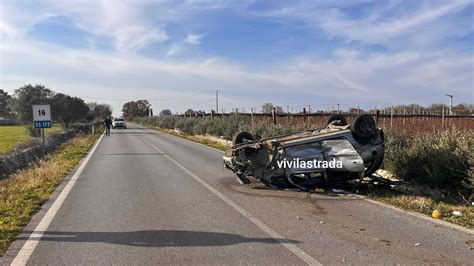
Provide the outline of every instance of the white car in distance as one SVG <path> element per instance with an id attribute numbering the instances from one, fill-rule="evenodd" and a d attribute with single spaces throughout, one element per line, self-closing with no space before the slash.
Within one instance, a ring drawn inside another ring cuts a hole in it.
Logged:
<path id="1" fill-rule="evenodd" d="M 127 127 L 124 119 L 122 118 L 114 118 L 112 123 L 112 127 L 113 129 L 120 128 L 126 129 Z"/>

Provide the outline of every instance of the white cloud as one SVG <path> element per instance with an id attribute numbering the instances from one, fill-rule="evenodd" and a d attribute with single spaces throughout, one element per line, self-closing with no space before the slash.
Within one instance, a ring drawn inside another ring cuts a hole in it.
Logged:
<path id="1" fill-rule="evenodd" d="M 168 49 L 167 56 L 175 56 L 181 53 L 182 51 L 182 46 L 178 44 L 174 44 L 174 46 L 173 44 L 169 50 Z"/>
<path id="2" fill-rule="evenodd" d="M 224 92 L 230 92 L 255 99 L 236 98 L 228 95 L 221 103 L 226 108 L 251 106 L 260 103 L 263 98 L 285 106 L 285 102 L 311 104 L 315 108 L 322 103 L 354 103 L 381 102 L 402 103 L 415 102 L 424 103 L 439 102 L 444 100 L 443 94 L 447 91 L 455 93 L 459 101 L 472 102 L 473 64 L 469 57 L 447 53 L 425 51 L 387 55 L 378 54 L 358 55 L 355 51 L 351 57 L 342 57 L 318 61 L 302 58 L 280 62 L 261 71 L 249 70 L 240 65 L 217 58 L 206 58 L 177 62 L 145 58 L 136 55 L 117 53 L 100 53 L 92 51 L 70 49 L 30 40 L 3 42 L 0 46 L 2 57 L 0 86 L 8 90 L 15 89 L 26 83 L 43 83 L 55 90 L 79 96 L 94 97 L 107 99 L 112 98 L 126 99 L 171 97 L 218 89 Z M 213 106 L 212 96 L 205 95 L 200 98 L 179 101 L 159 102 L 153 103 L 177 111 L 189 108 L 210 110 Z M 114 107 L 118 112 L 123 102 L 110 102 Z"/>
<path id="3" fill-rule="evenodd" d="M 175 43 L 171 45 L 172 46 L 168 49 L 167 56 L 177 56 L 185 54 L 188 50 L 193 49 L 192 46 L 197 46 L 201 44 L 201 40 L 203 36 L 204 35 L 192 34 L 188 34 L 184 40 Z"/>
<path id="4" fill-rule="evenodd" d="M 73 18 L 76 26 L 88 32 L 101 36 L 109 36 L 114 39 L 116 48 L 123 51 L 133 51 L 142 48 L 151 43 L 160 43 L 169 39 L 167 32 L 160 23 L 154 23 L 155 13 L 148 9 L 147 2 L 143 1 L 120 1 L 104 0 L 95 2 L 85 1 L 55 1 L 54 8 L 59 12 Z"/>
<path id="5" fill-rule="evenodd" d="M 173 1 L 147 1 L 141 0 L 127 1 L 105 0 L 90 1 L 84 0 L 71 1 L 65 0 L 41 0 L 25 1 L 5 0 L 0 7 L 2 15 L 0 19 L 0 34 L 4 37 L 13 37 L 21 35 L 39 23 L 50 17 L 59 16 L 70 18 L 76 27 L 93 35 L 110 37 L 118 50 L 127 52 L 134 51 L 154 43 L 161 43 L 170 39 L 166 26 L 170 23 L 178 23 L 194 15 L 205 11 L 222 9 L 232 7 L 240 7 L 249 5 L 252 1 L 232 0 L 221 0 L 217 1 L 199 0 Z M 193 45 L 199 45 L 203 35 L 189 34 L 186 39 L 186 43 Z"/>
<path id="6" fill-rule="evenodd" d="M 169 39 L 168 34 L 164 31 L 160 29 L 149 29 L 138 26 L 134 26 L 124 27 L 119 30 L 115 35 L 116 41 L 116 47 L 120 50 L 137 50 L 146 46 L 147 44 L 156 42 L 158 43 L 163 42 Z"/>
<path id="7" fill-rule="evenodd" d="M 277 8 L 251 13 L 255 16 L 269 18 L 280 19 L 284 22 L 288 19 L 303 20 L 313 27 L 322 30 L 331 37 L 342 37 L 347 40 L 354 40 L 369 44 L 381 44 L 391 48 L 404 49 L 410 47 L 420 49 L 428 47 L 436 47 L 441 40 L 454 36 L 464 36 L 473 31 L 472 20 L 455 16 L 456 13 L 470 6 L 472 8 L 473 2 L 469 0 L 456 0 L 454 1 L 441 1 L 437 2 L 429 1 L 408 1 L 404 2 L 398 1 L 366 1 L 373 2 L 370 9 L 360 8 L 362 15 L 354 16 L 352 7 L 365 3 L 356 1 L 297 1 Z"/>
<path id="8" fill-rule="evenodd" d="M 174 97 L 218 89 L 223 92 L 221 104 L 227 108 L 258 105 L 263 98 L 283 105 L 287 102 L 312 104 L 315 109 L 318 103 L 339 103 L 348 102 L 359 103 L 380 101 L 398 103 L 418 102 L 427 104 L 446 100 L 443 95 L 447 91 L 454 93 L 459 101 L 472 102 L 473 66 L 472 57 L 445 49 L 419 49 L 430 43 L 436 47 L 436 40 L 442 36 L 472 31 L 472 26 L 465 28 L 463 23 L 441 21 L 441 17 L 453 14 L 467 5 L 464 1 L 416 9 L 408 15 L 394 14 L 397 4 L 388 5 L 378 13 L 374 11 L 371 15 L 357 19 L 348 16 L 339 9 L 326 13 L 305 0 L 301 6 L 289 7 L 258 16 L 304 18 L 314 26 L 323 28 L 328 34 L 369 43 L 399 44 L 401 48 L 389 53 L 373 53 L 353 48 L 335 47 L 331 58 L 322 60 L 315 60 L 310 57 L 283 59 L 260 70 L 250 69 L 236 62 L 229 62 L 222 58 L 211 57 L 176 60 L 177 56 L 187 55 L 187 49 L 197 49 L 204 35 L 190 33 L 183 39 L 171 41 L 165 26 L 170 22 L 178 22 L 185 17 L 200 11 L 217 9 L 240 3 L 224 1 L 186 1 L 182 2 L 104 1 L 95 2 L 53 1 L 27 7 L 13 5 L 14 1 L 6 1 L 0 22 L 2 41 L 0 45 L 0 88 L 10 90 L 17 88 L 26 83 L 42 83 L 55 90 L 79 96 L 126 99 Z M 28 39 L 27 30 L 48 16 L 64 15 L 71 18 L 77 27 L 99 36 L 108 36 L 114 40 L 117 51 L 101 52 L 93 50 L 77 50 Z M 177 112 L 188 108 L 209 110 L 214 104 L 212 96 L 204 95 L 196 98 L 173 101 L 159 101 L 155 103 L 158 109 L 169 108 Z M 167 53 L 170 58 L 160 59 L 144 58 L 133 52 L 150 44 L 170 42 L 171 46 Z M 123 102 L 112 101 L 115 111 L 120 111 Z M 256 99 L 240 98 L 226 95 L 225 91 Z M 317 5 L 330 6 L 333 1 L 319 1 Z M 421 44 L 415 48 L 407 43 Z M 341 1 L 344 6 L 349 1 Z"/>
<path id="9" fill-rule="evenodd" d="M 370 43 L 378 43 L 389 44 L 394 39 L 409 34 L 424 34 L 420 29 L 426 25 L 433 27 L 431 23 L 441 17 L 460 10 L 470 3 L 469 1 L 457 1 L 434 7 L 427 7 L 416 11 L 412 14 L 406 15 L 400 15 L 389 20 L 385 17 L 380 17 L 380 13 L 375 14 L 363 19 L 352 19 L 348 18 L 335 8 L 320 18 L 314 18 L 316 24 L 321 27 L 327 32 L 332 35 L 340 35 L 352 40 L 358 40 Z M 392 12 L 392 8 L 385 12 Z"/>
<path id="10" fill-rule="evenodd" d="M 201 42 L 201 38 L 202 40 L 203 35 L 195 34 L 188 34 L 186 38 L 185 37 L 185 42 L 192 45 L 199 45 Z"/>

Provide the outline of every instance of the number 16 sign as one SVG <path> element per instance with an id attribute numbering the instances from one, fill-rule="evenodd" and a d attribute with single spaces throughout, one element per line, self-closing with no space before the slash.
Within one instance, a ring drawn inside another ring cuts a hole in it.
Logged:
<path id="1" fill-rule="evenodd" d="M 34 105 L 32 106 L 33 110 L 33 119 L 34 127 L 37 128 L 50 128 L 52 127 L 50 105 Z"/>

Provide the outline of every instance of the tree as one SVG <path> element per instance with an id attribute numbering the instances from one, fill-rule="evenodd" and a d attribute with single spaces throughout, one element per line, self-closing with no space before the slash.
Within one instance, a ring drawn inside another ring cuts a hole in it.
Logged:
<path id="1" fill-rule="evenodd" d="M 149 115 L 150 105 L 148 101 L 146 100 L 140 100 L 136 101 L 133 101 L 125 103 L 122 109 L 123 115 L 123 117 L 128 118 L 126 119 L 137 117 L 145 117 Z"/>
<path id="2" fill-rule="evenodd" d="M 276 113 L 280 113 L 278 114 L 283 113 L 284 113 L 283 108 L 280 106 L 275 106 Z"/>
<path id="3" fill-rule="evenodd" d="M 112 114 L 112 110 L 113 110 L 111 106 L 107 104 L 98 104 L 94 102 L 92 102 L 87 104 L 90 110 L 88 117 L 89 117 L 89 120 L 101 120 L 108 116 L 111 116 Z"/>
<path id="4" fill-rule="evenodd" d="M 455 115 L 472 115 L 472 112 L 473 106 L 474 105 L 465 103 L 461 103 L 454 106 L 453 107 L 453 111 Z"/>
<path id="5" fill-rule="evenodd" d="M 275 105 L 272 103 L 265 103 L 261 106 L 262 108 L 262 113 L 272 113 L 273 109 L 273 107 L 275 107 L 275 112 L 278 113 L 284 113 L 283 108 L 280 106 L 273 106 Z"/>
<path id="6" fill-rule="evenodd" d="M 60 93 L 53 96 L 51 106 L 53 118 L 55 120 L 60 121 L 64 128 L 68 128 L 71 123 L 86 119 L 90 111 L 88 105 L 81 99 L 77 97 L 73 97 Z"/>
<path id="7" fill-rule="evenodd" d="M 144 117 L 149 116 L 150 110 L 150 106 L 151 106 L 147 100 L 142 100 L 144 99 L 137 101 L 138 111 L 139 109 L 139 115 L 140 117 Z"/>
<path id="8" fill-rule="evenodd" d="M 39 104 L 50 104 L 51 99 L 54 94 L 50 89 L 42 85 L 37 85 L 33 86 L 30 84 L 22 87 L 14 91 L 14 93 L 9 105 L 14 114 L 24 123 L 28 123 L 32 122 L 33 118 L 32 109 L 32 105 Z"/>
<path id="9" fill-rule="evenodd" d="M 10 113 L 10 110 L 8 104 L 11 98 L 11 96 L 5 91 L 1 89 L 0 90 L 0 115 L 6 115 Z"/>
<path id="10" fill-rule="evenodd" d="M 186 112 L 185 110 L 185 115 L 189 115 L 190 116 L 195 114 L 197 112 L 192 109 L 190 107 Z"/>
<path id="11" fill-rule="evenodd" d="M 168 116 L 172 115 L 172 113 L 170 109 L 165 109 L 161 111 L 159 115 L 162 116 Z"/>

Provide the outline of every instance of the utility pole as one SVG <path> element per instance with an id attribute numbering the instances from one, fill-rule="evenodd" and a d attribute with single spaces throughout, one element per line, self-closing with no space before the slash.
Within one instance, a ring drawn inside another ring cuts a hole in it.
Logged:
<path id="1" fill-rule="evenodd" d="M 448 94 L 444 94 L 448 97 L 449 97 L 449 116 L 452 116 L 452 103 L 453 95 Z"/>
<path id="2" fill-rule="evenodd" d="M 216 90 L 216 112 L 218 113 L 219 108 L 218 103 L 218 90 Z"/>

